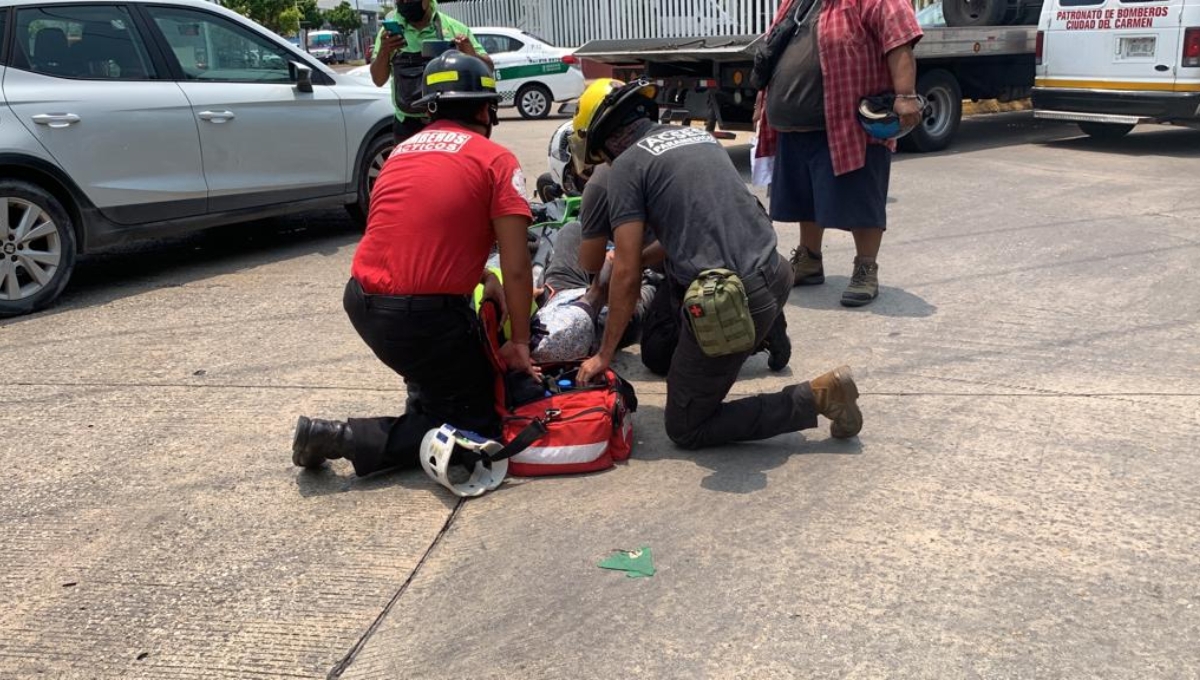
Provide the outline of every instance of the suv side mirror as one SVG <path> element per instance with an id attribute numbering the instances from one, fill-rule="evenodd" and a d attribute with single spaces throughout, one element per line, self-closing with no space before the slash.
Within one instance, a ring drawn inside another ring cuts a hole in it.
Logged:
<path id="1" fill-rule="evenodd" d="M 296 83 L 296 90 L 302 93 L 313 93 L 312 75 L 312 71 L 311 67 L 296 61 L 290 62 L 293 77 Z"/>

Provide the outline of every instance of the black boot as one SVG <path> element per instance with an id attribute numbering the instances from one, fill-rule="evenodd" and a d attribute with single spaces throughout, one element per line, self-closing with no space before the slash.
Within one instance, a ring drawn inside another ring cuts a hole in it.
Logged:
<path id="1" fill-rule="evenodd" d="M 353 459 L 353 434 L 348 424 L 338 421 L 311 419 L 301 415 L 297 422 L 293 443 L 293 462 L 296 466 L 312 469 L 319 469 L 326 460 L 332 460 L 341 458 Z"/>
<path id="2" fill-rule="evenodd" d="M 781 312 L 763 342 L 761 349 L 768 353 L 768 368 L 774 372 L 779 372 L 788 366 L 792 352 L 792 347 L 790 339 L 787 333 L 787 327 L 786 320 Z"/>

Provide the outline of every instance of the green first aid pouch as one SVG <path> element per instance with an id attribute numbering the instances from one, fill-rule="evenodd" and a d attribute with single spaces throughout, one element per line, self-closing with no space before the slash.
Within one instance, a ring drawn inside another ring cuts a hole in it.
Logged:
<path id="1" fill-rule="evenodd" d="M 684 298 L 684 307 L 694 335 L 701 350 L 709 357 L 718 357 L 753 350 L 756 337 L 755 326 L 749 308 L 749 302 L 743 282 L 734 272 L 724 269 L 709 269 L 701 272 L 688 288 Z"/>

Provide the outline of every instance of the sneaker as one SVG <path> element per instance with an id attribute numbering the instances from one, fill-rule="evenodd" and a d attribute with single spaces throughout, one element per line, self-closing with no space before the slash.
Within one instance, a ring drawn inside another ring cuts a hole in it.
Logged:
<path id="1" fill-rule="evenodd" d="M 878 297 L 878 264 L 874 262 L 861 262 L 856 258 L 853 276 L 849 285 L 843 294 L 841 300 L 842 305 L 848 307 L 860 307 L 868 304 Z"/>
<path id="2" fill-rule="evenodd" d="M 785 318 L 782 313 L 772 327 L 763 343 L 762 349 L 768 353 L 768 368 L 773 372 L 780 372 L 789 364 L 792 352 L 791 340 L 787 333 L 787 326 Z"/>
<path id="3" fill-rule="evenodd" d="M 812 380 L 810 386 L 817 412 L 832 421 L 831 434 L 834 438 L 845 439 L 858 435 L 863 425 L 863 416 L 857 404 L 859 393 L 850 368 L 846 366 L 842 366 L 832 371 Z"/>
<path id="4" fill-rule="evenodd" d="M 794 276 L 794 286 L 802 286 L 819 285 L 825 282 L 821 255 L 810 252 L 805 246 L 800 246 L 793 253 L 790 260 Z"/>

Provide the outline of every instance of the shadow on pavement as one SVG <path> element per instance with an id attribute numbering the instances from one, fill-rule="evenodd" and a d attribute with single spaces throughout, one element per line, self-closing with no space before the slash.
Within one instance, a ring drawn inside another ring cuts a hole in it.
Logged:
<path id="1" fill-rule="evenodd" d="M 349 466 L 335 468 L 327 464 L 319 470 L 305 470 L 296 468 L 295 479 L 299 496 L 306 498 L 325 496 L 349 492 L 371 492 L 396 487 L 414 490 L 435 489 L 448 508 L 453 508 L 457 499 L 438 486 L 420 469 L 397 469 L 375 473 L 366 477 L 357 477 Z"/>
<path id="2" fill-rule="evenodd" d="M 1078 129 L 1070 124 L 1060 122 L 1035 119 L 1031 111 L 1013 112 L 977 115 L 963 119 L 958 130 L 949 147 L 941 152 L 924 153 L 902 152 L 893 157 L 896 162 L 982 151 L 1031 143 L 1044 142 L 1078 133 Z"/>
<path id="3" fill-rule="evenodd" d="M 231 225 L 180 236 L 135 243 L 94 253 L 82 258 L 61 298 L 48 309 L 33 315 L 4 320 L 0 325 L 15 324 L 80 308 L 100 305 L 154 289 L 180 286 L 262 265 L 312 254 L 333 255 L 342 247 L 355 243 L 361 236 L 361 230 L 342 210 L 329 210 Z"/>
<path id="4" fill-rule="evenodd" d="M 840 303 L 842 293 L 849 283 L 849 276 L 827 276 L 825 285 L 795 287 L 788 303 L 804 308 L 818 310 L 843 310 L 849 313 L 866 313 L 888 317 L 911 318 L 927 318 L 937 314 L 937 307 L 929 303 L 919 296 L 899 288 L 881 285 L 878 298 L 870 304 L 859 308 L 844 308 Z"/>
<path id="5" fill-rule="evenodd" d="M 1200 130 L 1193 130 L 1185 128 L 1156 128 L 1142 132 L 1137 131 L 1125 137 L 1112 140 L 1102 140 L 1084 136 L 1076 136 L 1069 139 L 1051 140 L 1044 143 L 1051 147 L 1077 151 L 1101 153 L 1115 157 L 1124 156 L 1162 156 L 1176 158 L 1200 158 Z"/>
<path id="6" fill-rule="evenodd" d="M 749 494 L 765 489 L 769 483 L 768 472 L 782 466 L 794 455 L 832 454 L 837 455 L 857 455 L 862 453 L 863 447 L 859 439 L 839 440 L 828 438 L 827 427 L 823 422 L 819 429 L 783 435 L 765 441 L 744 443 L 698 451 L 687 451 L 674 446 L 663 436 L 663 445 L 655 448 L 644 447 L 634 451 L 634 457 L 642 461 L 679 460 L 689 461 L 712 472 L 700 483 L 703 489 L 722 493 Z M 643 405 L 638 411 L 638 428 L 662 428 L 664 416 L 662 407 Z"/>

